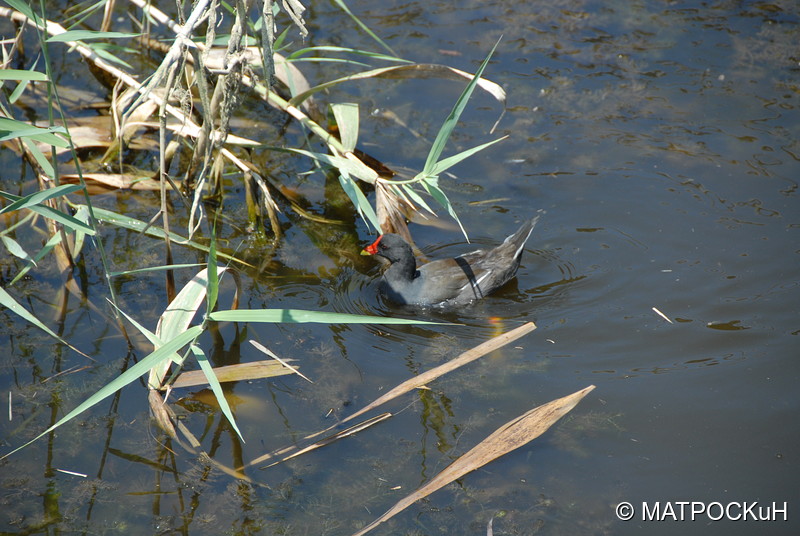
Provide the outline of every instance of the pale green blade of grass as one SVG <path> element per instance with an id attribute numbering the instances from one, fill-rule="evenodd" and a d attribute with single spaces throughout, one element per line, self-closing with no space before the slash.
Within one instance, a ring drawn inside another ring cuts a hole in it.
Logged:
<path id="1" fill-rule="evenodd" d="M 201 334 L 203 330 L 201 326 L 193 326 L 148 355 L 96 392 L 54 424 L 31 440 L 1 457 L 0 460 L 12 455 L 53 431 L 122 388 L 133 382 L 163 361 L 168 360 L 171 355 Z"/>
<path id="2" fill-rule="evenodd" d="M 0 210 L 0 214 L 9 213 L 19 209 L 28 208 L 40 204 L 44 201 L 80 190 L 82 188 L 80 185 L 66 184 L 38 191 L 23 197 L 13 196 L 4 192 L 0 192 L 0 195 L 9 199 L 16 197 L 14 201 Z"/>
<path id="3" fill-rule="evenodd" d="M 163 339 L 171 339 L 181 332 L 188 328 L 200 307 L 206 299 L 209 276 L 207 268 L 197 273 L 192 279 L 188 281 L 160 316 L 156 330 L 156 335 Z M 223 272 L 227 269 L 223 268 L 218 271 Z"/>
<path id="4" fill-rule="evenodd" d="M 395 56 L 363 50 L 346 47 L 336 46 L 314 46 L 300 49 L 285 57 L 287 61 L 295 61 L 302 60 L 304 54 L 318 52 L 335 52 L 348 53 L 367 57 L 373 59 L 396 62 L 409 63 L 413 62 Z M 315 59 L 325 59 L 323 58 L 312 58 Z"/>
<path id="5" fill-rule="evenodd" d="M 339 181 L 344 191 L 349 198 L 363 220 L 369 224 L 381 234 L 381 228 L 377 216 L 372 206 L 356 182 L 350 177 L 348 173 L 340 168 Z"/>
<path id="6" fill-rule="evenodd" d="M 48 81 L 49 79 L 46 74 L 38 71 L 11 69 L 2 69 L 0 72 L 0 80 L 38 81 Z"/>
<path id="7" fill-rule="evenodd" d="M 134 70 L 134 67 L 130 64 L 121 59 L 116 55 L 112 54 L 109 50 L 110 47 L 103 43 L 93 43 L 85 45 L 90 48 L 100 57 L 110 63 L 115 63 L 132 71 Z M 115 50 L 125 50 L 118 47 L 114 47 Z"/>
<path id="8" fill-rule="evenodd" d="M 28 253 L 17 241 L 8 235 L 3 234 L 0 235 L 0 239 L 8 252 L 14 256 L 19 258 L 35 266 L 36 262 Z"/>
<path id="9" fill-rule="evenodd" d="M 20 82 L 14 89 L 8 97 L 9 104 L 15 104 L 19 98 L 25 91 L 28 87 L 31 81 L 47 82 L 49 79 L 46 74 L 35 70 L 35 65 L 28 70 L 6 69 L 0 70 L 0 81 L 14 80 Z"/>
<path id="10" fill-rule="evenodd" d="M 217 265 L 216 248 L 216 230 L 212 225 L 210 244 L 208 255 L 207 267 L 206 290 L 206 311 L 213 311 L 217 302 L 219 285 L 219 278 L 226 271 L 224 267 L 220 273 Z"/>
<path id="11" fill-rule="evenodd" d="M 359 160 L 352 160 L 345 157 L 313 152 L 301 149 L 270 146 L 263 146 L 271 150 L 301 154 L 313 159 L 321 163 L 338 169 L 367 182 L 374 183 L 378 176 L 377 172 L 370 168 L 365 164 Z"/>
<path id="12" fill-rule="evenodd" d="M 302 57 L 291 60 L 291 64 L 303 62 L 308 63 L 340 63 L 350 65 L 368 68 L 371 66 L 365 63 L 349 59 L 341 58 L 318 57 Z"/>
<path id="13" fill-rule="evenodd" d="M 49 37 L 46 41 L 49 43 L 75 41 L 84 41 L 96 39 L 109 39 L 130 38 L 137 37 L 142 34 L 136 33 L 132 33 L 109 31 L 74 30 L 70 30 L 63 33 Z"/>
<path id="14" fill-rule="evenodd" d="M 162 228 L 150 226 L 146 223 L 139 220 L 104 209 L 97 207 L 93 207 L 94 214 L 98 221 L 105 222 L 158 238 L 164 238 L 166 234 Z M 205 245 L 185 238 L 170 231 L 169 236 L 172 242 L 197 249 L 208 253 L 209 247 Z M 237 262 L 246 266 L 253 267 L 249 263 L 222 252 L 217 252 L 218 257 Z"/>
<path id="15" fill-rule="evenodd" d="M 318 92 L 345 82 L 374 78 L 386 78 L 395 79 L 412 78 L 416 79 L 421 78 L 436 77 L 461 81 L 474 79 L 474 75 L 447 66 L 435 64 L 407 64 L 373 69 L 368 71 L 356 73 L 322 83 L 292 97 L 288 104 L 294 106 L 298 106 L 309 97 Z M 482 89 L 490 94 L 500 102 L 505 102 L 505 92 L 498 84 L 482 78 L 477 83 Z"/>
<path id="16" fill-rule="evenodd" d="M 435 165 L 438 161 L 460 117 L 464 110 L 471 95 L 488 63 L 499 43 L 499 39 L 480 66 L 456 102 L 453 108 L 440 129 L 433 143 L 423 168 L 423 174 L 428 175 L 433 175 L 432 171 Z"/>
<path id="17" fill-rule="evenodd" d="M 168 270 L 174 270 L 188 268 L 195 268 L 206 265 L 203 263 L 190 263 L 186 264 L 180 264 L 164 265 L 128 270 L 111 272 L 109 276 L 113 277 L 131 275 Z"/>
<path id="18" fill-rule="evenodd" d="M 426 177 L 422 182 L 422 184 L 425 189 L 441 206 L 445 208 L 450 216 L 455 220 L 466 239 L 469 241 L 468 235 L 452 205 L 443 190 L 438 185 L 438 177 Z"/>
<path id="19" fill-rule="evenodd" d="M 182 288 L 159 318 L 155 334 L 160 340 L 170 340 L 188 328 L 200 307 L 206 300 L 208 280 L 208 269 L 204 269 L 199 272 L 189 281 Z M 160 388 L 166 376 L 167 371 L 170 365 L 170 360 L 166 360 L 151 370 L 148 383 L 151 388 L 156 389 Z M 178 365 L 182 364 L 182 359 L 175 360 L 173 355 L 173 360 Z"/>
<path id="20" fill-rule="evenodd" d="M 74 217 L 45 205 L 40 204 L 28 206 L 26 208 L 45 217 L 56 221 L 62 224 L 69 229 L 75 232 L 82 232 L 91 236 L 96 234 L 95 230 L 91 227 Z M 13 201 L 17 201 L 24 198 L 6 192 L 0 191 L 0 196 Z"/>
<path id="21" fill-rule="evenodd" d="M 44 155 L 39 147 L 35 142 L 35 138 L 26 138 L 22 138 L 22 140 L 31 155 L 32 155 L 44 174 L 51 179 L 55 179 L 55 171 L 52 164 L 48 158 Z"/>
<path id="22" fill-rule="evenodd" d="M 109 299 L 109 303 L 115 308 L 135 327 L 146 337 L 155 348 L 163 347 L 163 341 L 154 333 L 145 327 L 124 311 L 120 309 L 113 303 Z M 170 357 L 173 362 L 180 359 L 177 353 Z"/>
<path id="23" fill-rule="evenodd" d="M 393 56 L 398 57 L 395 51 L 379 37 L 365 24 L 357 17 L 353 14 L 343 0 L 333 0 L 336 5 L 341 9 L 365 32 Z"/>
<path id="24" fill-rule="evenodd" d="M 215 321 L 248 322 L 291 323 L 310 323 L 347 324 L 440 324 L 442 323 L 392 317 L 381 317 L 340 313 L 291 309 L 241 309 L 237 310 L 214 311 L 208 314 L 208 318 Z"/>
<path id="25" fill-rule="evenodd" d="M 25 1 L 21 0 L 4 0 L 10 7 L 24 14 L 25 16 L 34 21 L 38 24 L 39 18 Z"/>
<path id="26" fill-rule="evenodd" d="M 436 214 L 430 207 L 424 199 L 415 191 L 411 185 L 404 184 L 402 185 L 392 185 L 394 189 L 398 190 L 398 195 L 407 196 L 414 204 L 418 205 L 432 214 Z"/>
<path id="27" fill-rule="evenodd" d="M 52 251 L 55 246 L 61 242 L 62 238 L 62 233 L 54 233 L 43 247 L 39 250 L 30 263 L 26 264 L 8 284 L 8 288 L 12 286 L 23 277 L 43 258 Z"/>
<path id="28" fill-rule="evenodd" d="M 478 152 L 488 147 L 506 139 L 509 136 L 504 136 L 500 138 L 480 145 L 443 159 L 435 163 L 431 171 L 431 176 L 437 176 L 456 164 Z"/>
<path id="29" fill-rule="evenodd" d="M 356 148 L 359 131 L 359 108 L 357 103 L 333 103 L 331 106 L 336 123 L 339 129 L 339 134 L 340 140 L 345 151 L 351 152 Z"/>
<path id="30" fill-rule="evenodd" d="M 204 352 L 197 345 L 192 345 L 190 349 L 197 360 L 216 398 L 219 407 L 243 443 L 245 442 L 239 429 L 219 381 L 211 365 L 208 361 Z M 207 311 L 213 311 L 216 304 L 219 290 L 219 278 L 225 272 L 226 268 L 218 269 L 216 254 L 216 239 L 215 230 L 212 226 L 212 231 L 206 271 L 206 280 L 205 297 Z M 198 275 L 203 274 L 202 270 Z"/>
<path id="31" fill-rule="evenodd" d="M 56 133 L 67 135 L 66 129 L 62 126 L 42 127 L 37 127 L 27 123 L 4 117 L 0 117 L 0 141 L 5 141 L 17 138 L 31 138 L 46 144 L 52 145 L 63 148 L 69 147 L 69 143 L 62 138 L 56 135 Z"/>
<path id="32" fill-rule="evenodd" d="M 226 398 L 219 381 L 211 365 L 207 359 L 204 352 L 196 345 L 192 345 L 190 349 L 197 360 L 216 398 L 218 404 L 224 415 L 243 443 L 246 443 L 239 429 Z"/>
<path id="33" fill-rule="evenodd" d="M 75 233 L 74 246 L 72 253 L 73 258 L 77 259 L 82 251 L 85 240 L 86 233 L 78 228 L 72 229 Z M 88 228 L 90 228 L 90 214 L 87 207 L 85 205 L 80 207 L 75 211 L 74 218 L 84 224 Z"/>
<path id="34" fill-rule="evenodd" d="M 91 357 L 79 350 L 50 329 L 34 315 L 28 311 L 17 302 L 4 288 L 0 286 L 0 305 L 4 306 L 31 324 L 42 330 L 60 342 L 78 353 L 90 359 Z"/>

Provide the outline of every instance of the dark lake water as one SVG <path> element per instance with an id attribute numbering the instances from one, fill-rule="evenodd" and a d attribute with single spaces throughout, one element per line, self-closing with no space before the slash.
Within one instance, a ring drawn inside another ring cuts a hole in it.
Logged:
<path id="1" fill-rule="evenodd" d="M 416 242 L 431 259 L 498 242 L 539 209 L 545 211 L 529 243 L 516 281 L 477 305 L 453 312 L 424 311 L 421 318 L 454 324 L 431 326 L 224 325 L 200 342 L 217 365 L 262 359 L 246 340 L 255 339 L 298 364 L 314 385 L 293 376 L 236 384 L 236 415 L 246 443 L 242 445 L 215 409 L 187 400 L 184 419 L 211 456 L 226 466 L 248 461 L 337 422 L 400 382 L 527 320 L 538 324 L 536 332 L 389 405 L 395 416 L 369 430 L 274 468 L 247 472 L 256 485 L 236 480 L 166 439 L 149 420 L 144 383 L 138 383 L 0 464 L 0 533 L 348 535 L 371 521 L 504 423 L 541 404 L 593 384 L 597 387 L 569 415 L 535 441 L 444 488 L 377 528 L 373 534 L 485 534 L 491 518 L 495 535 L 566 534 L 798 534 L 800 529 L 800 13 L 797 2 L 369 2 L 352 0 L 348 7 L 404 58 L 474 71 L 499 37 L 503 37 L 485 75 L 508 91 L 507 109 L 494 134 L 488 133 L 504 107 L 476 91 L 448 148 L 448 154 L 507 134 L 509 138 L 452 169 L 441 181 L 474 245 L 467 245 L 456 226 L 410 225 Z M 0 396 L 15 418 L 0 418 L 2 454 L 33 437 L 147 352 L 147 345 L 130 352 L 113 323 L 74 298 L 62 302 L 64 279 L 47 259 L 10 291 L 21 303 L 98 362 L 69 351 L 6 309 L 0 310 Z M 383 303 L 374 293 L 379 266 L 358 252 L 372 237 L 351 211 L 330 208 L 337 197 L 305 159 L 263 151 L 254 156 L 309 201 L 308 211 L 347 219 L 339 226 L 308 223 L 287 209 L 281 216 L 285 237 L 276 251 L 266 250 L 236 230 L 247 222 L 244 205 L 228 200 L 221 239 L 263 266 L 242 276 L 244 308 L 283 307 L 397 316 L 418 314 Z M 419 170 L 440 124 L 464 86 L 448 80 L 377 80 L 338 86 L 320 100 L 360 103 L 361 148 L 391 167 Z M 310 44 L 376 49 L 375 43 L 330 2 L 309 3 Z M 167 303 L 161 274 L 121 278 L 116 287 L 126 310 L 151 329 Z M 163 263 L 161 242 L 110 227 L 103 239 L 117 270 Z M 97 196 L 97 204 L 147 220 L 159 209 L 155 193 Z M 93 303 L 108 312 L 100 264 L 93 250 L 75 277 Z M 352 71 L 348 65 L 301 64 L 313 83 Z M 260 131 L 265 145 L 300 144 L 300 129 L 290 123 L 283 141 L 270 124 Z M 0 264 L 4 285 L 22 265 L 6 254 Z M 0 187 L 17 192 L 21 174 L 4 172 Z M 204 262 L 205 254 L 178 249 L 176 262 Z M 625 501 L 635 508 L 632 521 L 620 521 L 615 508 Z M 774 507 L 773 520 L 754 521 L 746 512 Z M 245 119 L 263 121 L 264 107 L 243 107 Z M 0 153 L 5 170 L 21 168 L 13 154 Z M 234 286 L 227 280 L 220 295 L 223 308 L 229 305 Z M 179 286 L 193 274 L 180 272 Z"/>

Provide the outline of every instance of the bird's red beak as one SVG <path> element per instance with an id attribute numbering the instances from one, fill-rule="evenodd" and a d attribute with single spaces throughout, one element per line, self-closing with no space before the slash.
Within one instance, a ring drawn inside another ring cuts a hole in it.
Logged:
<path id="1" fill-rule="evenodd" d="M 366 247 L 361 251 L 361 255 L 373 255 L 377 253 L 377 247 L 381 240 L 383 235 L 380 235 L 374 242 Z"/>

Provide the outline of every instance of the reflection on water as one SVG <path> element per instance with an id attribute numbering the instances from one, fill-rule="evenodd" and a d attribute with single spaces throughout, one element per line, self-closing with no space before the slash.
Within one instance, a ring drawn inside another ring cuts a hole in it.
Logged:
<path id="1" fill-rule="evenodd" d="M 261 359 L 246 341 L 253 338 L 296 364 L 315 384 L 290 376 L 227 385 L 245 440 L 243 444 L 199 389 L 173 393 L 182 419 L 214 462 L 189 445 L 185 448 L 150 424 L 143 386 L 136 384 L 10 459 L 0 462 L 0 533 L 52 532 L 159 534 L 350 534 L 424 483 L 500 425 L 534 407 L 592 383 L 598 387 L 576 410 L 535 442 L 417 503 L 374 534 L 484 534 L 491 518 L 495 534 L 675 533 L 676 523 L 619 522 L 612 507 L 622 501 L 789 501 L 789 522 L 756 527 L 768 534 L 798 533 L 798 465 L 798 345 L 800 120 L 797 82 L 800 15 L 796 2 L 691 4 L 654 2 L 452 3 L 353 3 L 348 7 L 404 57 L 472 70 L 499 36 L 505 36 L 485 75 L 509 90 L 508 106 L 495 134 L 487 133 L 501 111 L 492 99 L 476 94 L 445 153 L 449 155 L 506 134 L 510 137 L 440 177 L 474 243 L 468 246 L 455 228 L 411 225 L 425 256 L 439 258 L 494 244 L 512 231 L 513 223 L 541 207 L 548 212 L 533 234 L 516 279 L 488 299 L 458 310 L 412 309 L 385 303 L 375 292 L 379 265 L 357 254 L 370 237 L 330 177 L 308 173 L 308 160 L 257 154 L 326 224 L 283 213 L 284 239 L 275 245 L 243 232 L 244 210 L 228 199 L 230 230 L 223 247 L 237 250 L 257 268 L 242 274 L 243 308 L 283 307 L 419 318 L 438 325 L 223 325 L 200 341 L 216 365 Z M 146 353 L 143 346 L 128 352 L 110 322 L 84 304 L 59 295 L 64 277 L 44 261 L 13 289 L 28 308 L 98 360 L 94 363 L 70 353 L 5 309 L 0 386 L 13 418 L 0 420 L 3 453 L 31 438 Z M 439 80 L 376 80 L 332 88 L 323 100 L 360 103 L 362 148 L 392 168 L 420 168 L 437 129 L 462 87 Z M 529 335 L 389 405 L 394 417 L 352 437 L 270 469 L 247 468 L 248 481 L 234 479 L 214 464 L 235 468 L 276 449 L 295 445 L 367 404 L 402 381 L 453 358 L 496 334 L 531 319 L 539 328 Z M 375 48 L 332 3 L 308 3 L 313 29 L 308 43 Z M 162 275 L 121 278 L 118 290 L 127 310 L 151 329 L 165 305 Z M 107 229 L 110 256 L 119 269 L 159 264 L 159 247 L 142 235 Z M 154 197 L 138 194 L 97 199 L 147 221 L 159 209 Z M 751 533 L 754 526 L 704 520 L 680 524 L 682 534 Z M 98 304 L 103 280 L 87 260 L 75 274 Z M 311 79 L 328 79 L 352 66 L 328 63 L 303 65 Z M 20 267 L 10 255 L 0 260 L 4 285 Z M 205 258 L 179 249 L 180 262 L 203 262 Z M 18 177 L 3 177 L 2 190 L 16 192 Z M 220 303 L 230 304 L 234 284 L 227 282 Z M 297 146 L 301 135 L 291 126 L 285 134 Z M 18 229 L 16 240 L 41 243 Z M 283 139 L 263 139 L 265 145 L 287 144 Z"/>

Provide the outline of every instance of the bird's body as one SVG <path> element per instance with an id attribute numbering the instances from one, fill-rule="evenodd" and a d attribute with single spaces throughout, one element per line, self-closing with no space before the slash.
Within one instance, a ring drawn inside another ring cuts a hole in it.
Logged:
<path id="1" fill-rule="evenodd" d="M 482 298 L 498 289 L 515 276 L 520 264 L 523 248 L 538 220 L 538 216 L 527 221 L 513 234 L 505 239 L 503 243 L 490 250 L 478 250 L 453 258 L 433 261 L 418 267 L 411 246 L 396 234 L 383 234 L 363 251 L 368 254 L 378 255 L 387 259 L 390 264 L 383 274 L 379 286 L 380 290 L 389 300 L 401 304 L 424 306 L 447 306 L 467 304 Z"/>

